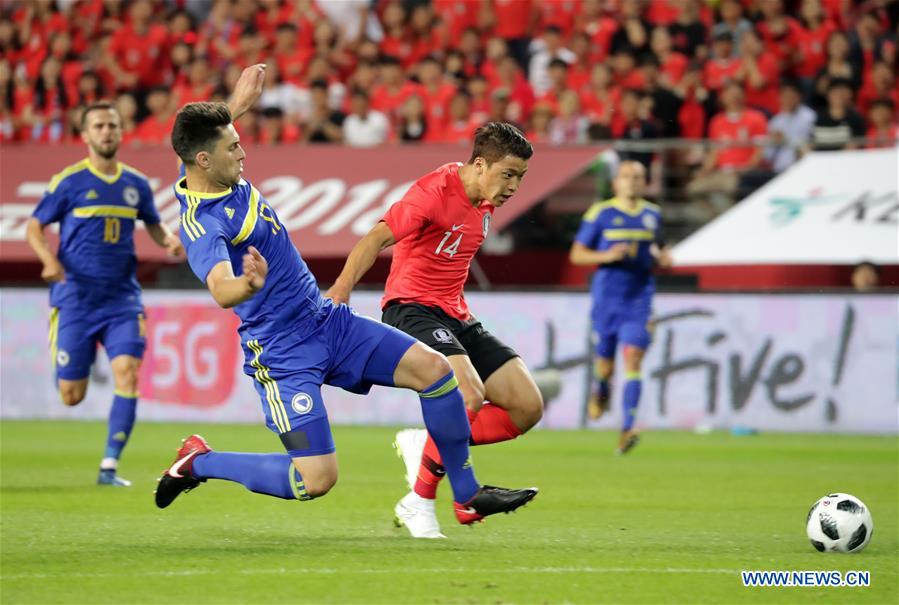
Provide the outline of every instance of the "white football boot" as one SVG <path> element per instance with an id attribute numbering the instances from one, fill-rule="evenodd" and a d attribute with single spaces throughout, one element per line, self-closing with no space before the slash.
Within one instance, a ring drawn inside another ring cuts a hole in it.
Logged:
<path id="1" fill-rule="evenodd" d="M 440 530 L 435 511 L 435 501 L 423 498 L 411 490 L 407 495 L 402 498 L 395 506 L 395 517 L 394 522 L 397 527 L 406 527 L 413 538 L 437 539 L 446 537 Z"/>
<path id="2" fill-rule="evenodd" d="M 417 479 L 418 471 L 421 461 L 423 452 L 428 436 L 427 431 L 423 429 L 403 429 L 398 432 L 395 437 L 395 441 L 393 445 L 396 450 L 398 456 L 403 460 L 406 470 L 406 479 L 409 490 L 413 490 Z"/>

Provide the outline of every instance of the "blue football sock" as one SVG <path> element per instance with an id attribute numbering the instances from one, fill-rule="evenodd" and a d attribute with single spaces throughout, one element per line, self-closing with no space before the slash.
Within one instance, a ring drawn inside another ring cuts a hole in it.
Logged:
<path id="1" fill-rule="evenodd" d="M 623 401 L 623 423 L 622 430 L 627 431 L 631 430 L 634 424 L 642 388 L 641 372 L 628 372 L 626 375 L 626 381 L 624 386 Z"/>
<path id="2" fill-rule="evenodd" d="M 196 457 L 193 463 L 192 475 L 199 479 L 221 479 L 239 483 L 255 493 L 265 494 L 285 499 L 310 500 L 304 484 L 289 455 L 273 453 L 268 454 L 221 452 L 213 451 Z"/>
<path id="3" fill-rule="evenodd" d="M 461 394 L 458 389 L 458 381 L 451 372 L 420 393 L 424 422 L 440 454 L 444 468 L 451 484 L 455 502 L 465 503 L 471 500 L 480 488 L 474 474 L 469 453 L 470 425 Z"/>
<path id="4" fill-rule="evenodd" d="M 115 468 L 115 462 L 119 459 L 132 431 L 136 417 L 137 393 L 126 393 L 116 390 L 108 419 L 108 433 L 102 468 Z"/>

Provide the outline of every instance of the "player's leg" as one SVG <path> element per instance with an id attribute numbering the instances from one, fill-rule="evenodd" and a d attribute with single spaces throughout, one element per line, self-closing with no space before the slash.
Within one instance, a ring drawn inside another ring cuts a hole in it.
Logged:
<path id="1" fill-rule="evenodd" d="M 108 418 L 107 440 L 98 478 L 98 484 L 113 485 L 131 485 L 128 481 L 117 476 L 117 467 L 123 451 L 132 433 L 136 418 L 136 411 L 138 399 L 138 375 L 146 344 L 145 322 L 142 313 L 130 313 L 113 317 L 105 322 L 100 333 L 100 337 L 109 358 L 114 381 L 114 394 Z"/>
<path id="2" fill-rule="evenodd" d="M 79 310 L 67 308 L 63 309 L 52 307 L 50 314 L 49 344 L 51 360 L 61 400 L 66 406 L 75 406 L 85 398 L 88 386 L 88 379 L 96 352 L 96 339 L 90 328 L 90 323 Z"/>
<path id="3" fill-rule="evenodd" d="M 641 368 L 646 349 L 650 345 L 651 338 L 648 317 L 624 323 L 621 329 L 620 337 L 623 347 L 623 359 L 625 378 L 622 398 L 623 418 L 617 453 L 622 454 L 626 453 L 638 443 L 639 437 L 634 429 L 634 425 L 642 389 L 642 377 Z"/>
<path id="4" fill-rule="evenodd" d="M 181 493 L 192 489 L 209 479 L 227 480 L 241 484 L 252 492 L 289 500 L 307 500 L 325 495 L 337 481 L 337 461 L 334 443 L 320 389 L 322 381 L 320 373 L 306 370 L 293 372 L 270 364 L 285 363 L 313 367 L 323 365 L 305 358 L 297 360 L 299 348 L 293 334 L 287 334 L 283 337 L 266 342 L 254 339 L 243 342 L 247 360 L 244 370 L 254 378 L 254 385 L 260 396 L 267 426 L 279 436 L 286 453 L 253 453 L 213 451 L 199 435 L 190 436 L 180 448 L 175 462 L 161 477 L 156 493 L 156 505 L 164 509 Z M 305 353 L 318 354 L 325 349 L 307 341 Z"/>
<path id="5" fill-rule="evenodd" d="M 597 420 L 610 409 L 611 395 L 611 381 L 614 374 L 617 343 L 617 335 L 613 333 L 601 334 L 594 332 L 596 343 L 594 351 L 593 372 L 587 408 L 588 419 Z"/>

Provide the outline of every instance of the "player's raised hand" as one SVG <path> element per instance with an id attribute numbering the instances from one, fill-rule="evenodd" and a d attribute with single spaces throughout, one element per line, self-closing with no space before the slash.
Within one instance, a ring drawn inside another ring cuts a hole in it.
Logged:
<path id="1" fill-rule="evenodd" d="M 242 115 L 251 109 L 262 94 L 266 65 L 264 64 L 255 64 L 243 70 L 236 84 L 230 100 L 227 104 L 232 115 L 232 120 L 235 121 Z"/>
<path id="2" fill-rule="evenodd" d="M 255 291 L 261 290 L 264 286 L 268 270 L 267 262 L 265 259 L 255 247 L 251 246 L 248 249 L 248 253 L 243 256 L 243 273 L 247 278 L 250 284 L 251 288 Z"/>
<path id="3" fill-rule="evenodd" d="M 605 262 L 617 262 L 623 260 L 628 256 L 629 248 L 630 248 L 629 244 L 623 242 L 614 245 L 606 251 L 608 260 Z"/>
<path id="4" fill-rule="evenodd" d="M 65 275 L 64 268 L 58 259 L 54 257 L 51 261 L 44 264 L 41 274 L 41 278 L 46 282 L 51 283 L 64 281 Z"/>

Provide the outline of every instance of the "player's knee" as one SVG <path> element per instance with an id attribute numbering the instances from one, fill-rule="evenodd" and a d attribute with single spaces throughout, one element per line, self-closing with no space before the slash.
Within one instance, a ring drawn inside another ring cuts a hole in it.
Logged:
<path id="1" fill-rule="evenodd" d="M 86 389 L 80 388 L 76 386 L 60 386 L 60 397 L 65 406 L 74 406 L 83 401 L 86 395 Z"/>
<path id="2" fill-rule="evenodd" d="M 324 496 L 333 488 L 337 481 L 337 473 L 336 472 L 325 472 L 317 473 L 308 477 L 304 477 L 305 490 L 310 498 L 318 498 Z"/>
<path id="3" fill-rule="evenodd" d="M 138 373 L 137 369 L 128 369 L 115 373 L 114 378 L 117 390 L 129 393 L 133 393 L 137 391 L 138 381 Z"/>
<path id="4" fill-rule="evenodd" d="M 423 355 L 418 374 L 423 384 L 423 388 L 433 384 L 452 372 L 452 367 L 444 355 L 435 351 L 430 351 L 425 355 Z"/>
<path id="5" fill-rule="evenodd" d="M 519 409 L 520 413 L 518 415 L 519 427 L 524 433 L 537 424 L 542 419 L 543 415 L 544 405 L 543 398 L 538 389 L 533 392 L 524 393 L 519 400 Z"/>

